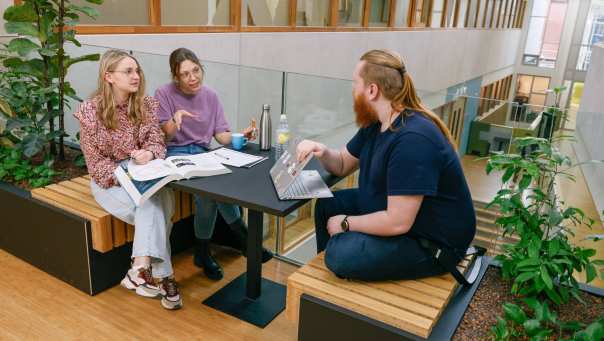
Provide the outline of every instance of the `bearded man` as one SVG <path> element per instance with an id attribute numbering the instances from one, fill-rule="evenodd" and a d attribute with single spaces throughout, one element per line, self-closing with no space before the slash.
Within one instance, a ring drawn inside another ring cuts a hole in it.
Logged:
<path id="1" fill-rule="evenodd" d="M 358 188 L 336 191 L 333 198 L 318 199 L 315 209 L 315 226 L 318 253 L 325 250 L 325 262 L 327 267 L 340 277 L 366 280 L 413 279 L 440 274 L 449 271 L 436 258 L 436 252 L 428 247 L 435 245 L 459 262 L 475 235 L 475 214 L 471 197 L 451 134 L 442 121 L 422 104 L 400 56 L 390 50 L 372 50 L 363 55 L 352 73 L 354 109 L 359 130 L 346 146 L 337 151 L 317 142 L 306 140 L 298 144 L 297 155 L 300 160 L 310 153 L 317 157 L 327 171 L 338 176 L 347 176 L 360 168 Z"/>

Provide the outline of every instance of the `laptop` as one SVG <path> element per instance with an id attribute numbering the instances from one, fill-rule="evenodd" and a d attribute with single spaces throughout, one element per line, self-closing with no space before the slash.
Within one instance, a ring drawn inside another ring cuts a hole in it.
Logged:
<path id="1" fill-rule="evenodd" d="M 318 171 L 314 170 L 303 170 L 312 157 L 312 153 L 307 156 L 304 161 L 298 162 L 296 156 L 296 151 L 298 140 L 294 143 L 290 143 L 289 147 L 270 170 L 270 175 L 278 196 L 280 200 L 285 200 L 304 199 L 333 197 L 333 195 L 322 179 Z"/>

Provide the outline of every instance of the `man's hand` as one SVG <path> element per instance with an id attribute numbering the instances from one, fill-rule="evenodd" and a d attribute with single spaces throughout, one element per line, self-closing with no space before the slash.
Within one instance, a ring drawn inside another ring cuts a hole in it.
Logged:
<path id="1" fill-rule="evenodd" d="M 183 117 L 187 116 L 190 117 L 195 117 L 195 115 L 184 110 L 178 110 L 173 116 L 173 121 L 176 125 L 178 131 L 179 130 L 181 129 Z"/>
<path id="2" fill-rule="evenodd" d="M 345 217 L 345 215 L 337 215 L 330 218 L 329 219 L 327 225 L 327 229 L 330 236 L 334 236 L 336 234 L 344 232 L 341 227 L 341 224 Z"/>
<path id="3" fill-rule="evenodd" d="M 297 160 L 300 162 L 304 160 L 308 155 L 309 153 L 313 153 L 315 157 L 320 158 L 322 157 L 327 149 L 325 145 L 314 141 L 308 140 L 303 140 L 298 144 L 297 149 Z"/>
<path id="4" fill-rule="evenodd" d="M 147 163 L 152 160 L 154 156 L 152 152 L 144 149 L 139 149 L 141 150 L 135 150 L 131 152 L 130 156 L 134 161 L 137 164 L 142 165 Z"/>
<path id="5" fill-rule="evenodd" d="M 256 140 L 255 139 L 255 128 L 251 126 L 249 126 L 242 131 L 242 134 L 250 141 Z"/>

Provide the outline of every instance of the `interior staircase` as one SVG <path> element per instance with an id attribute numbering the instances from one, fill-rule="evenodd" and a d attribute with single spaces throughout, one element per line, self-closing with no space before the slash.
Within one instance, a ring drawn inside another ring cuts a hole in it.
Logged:
<path id="1" fill-rule="evenodd" d="M 495 257 L 494 256 L 503 253 L 502 245 L 506 243 L 514 243 L 518 241 L 518 236 L 502 236 L 502 229 L 494 223 L 499 215 L 499 213 L 496 208 L 486 208 L 487 204 L 480 201 L 474 200 L 474 205 L 476 214 L 477 226 L 476 235 L 473 244 L 487 248 L 487 255 Z"/>

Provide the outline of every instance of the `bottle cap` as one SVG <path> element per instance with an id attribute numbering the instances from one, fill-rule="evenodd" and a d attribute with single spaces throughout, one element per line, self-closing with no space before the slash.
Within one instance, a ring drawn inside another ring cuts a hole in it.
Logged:
<path id="1" fill-rule="evenodd" d="M 281 114 L 280 116 L 280 120 L 286 120 L 287 118 L 285 114 Z"/>
<path id="2" fill-rule="evenodd" d="M 270 104 L 263 104 L 263 110 L 270 110 Z"/>

